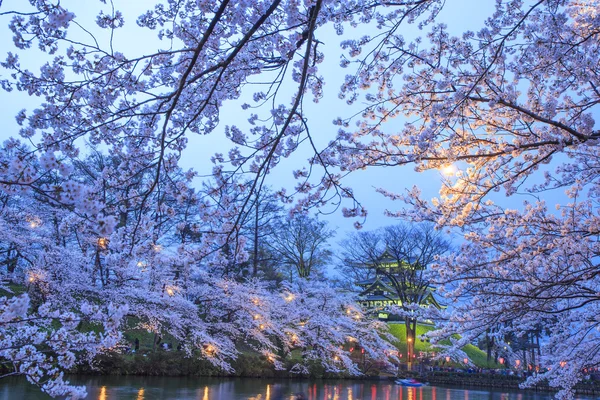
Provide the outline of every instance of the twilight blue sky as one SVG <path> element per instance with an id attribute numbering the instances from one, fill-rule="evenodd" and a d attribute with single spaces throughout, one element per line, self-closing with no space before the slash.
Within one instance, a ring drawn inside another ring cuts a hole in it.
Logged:
<path id="1" fill-rule="evenodd" d="M 441 172 L 431 171 L 421 174 L 414 172 L 411 166 L 403 167 L 371 169 L 354 173 L 348 180 L 362 204 L 369 210 L 369 216 L 364 228 L 368 230 L 395 223 L 392 219 L 382 216 L 385 209 L 395 210 L 403 205 L 386 200 L 375 192 L 375 188 L 384 187 L 388 190 L 400 192 L 415 185 L 419 186 L 428 200 L 436 196 L 441 182 Z M 353 108 L 347 106 L 345 102 L 338 99 L 338 90 L 347 71 L 341 71 L 338 65 L 341 52 L 339 42 L 347 36 L 359 37 L 369 32 L 367 28 L 354 29 L 348 28 L 344 37 L 338 37 L 330 26 L 318 30 L 317 38 L 324 43 L 321 48 L 325 54 L 325 61 L 319 67 L 326 81 L 324 98 L 316 105 L 308 97 L 303 107 L 309 117 L 308 124 L 318 145 L 324 145 L 334 136 L 337 129 L 331 122 L 336 116 L 345 117 L 353 114 Z M 223 134 L 224 125 L 237 124 L 244 127 L 246 117 L 239 104 L 250 102 L 250 89 L 240 101 L 227 103 L 221 110 L 221 124 L 215 133 L 206 136 L 190 135 L 188 146 L 181 160 L 181 167 L 195 169 L 201 174 L 208 174 L 211 168 L 210 157 L 216 152 L 226 152 L 228 143 Z M 150 52 L 167 45 L 153 38 L 154 33 L 140 30 L 135 23 L 135 18 L 152 2 L 145 0 L 115 1 L 116 8 L 123 10 L 126 21 L 125 27 L 116 31 L 115 41 L 117 50 L 129 56 Z M 492 13 L 494 0 L 448 0 L 439 21 L 447 24 L 453 34 L 459 34 L 465 30 L 476 30 L 483 26 L 484 19 Z M 1 103 L 0 116 L 3 128 L 0 132 L 0 139 L 18 135 L 14 115 L 23 108 L 30 110 L 40 101 L 17 92 L 8 93 L 1 91 L 0 96 Z M 292 171 L 305 162 L 310 153 L 306 148 L 282 163 L 268 180 L 268 184 L 276 188 L 283 186 L 291 189 L 293 185 Z M 82 25 L 93 27 L 97 7 L 103 6 L 109 12 L 109 6 L 104 6 L 100 2 L 62 1 L 63 6 L 74 12 Z M 338 238 L 343 237 L 343 232 L 352 230 L 353 220 L 342 218 L 340 211 L 325 217 L 333 227 L 338 227 Z M 0 44 L 0 59 L 9 51 L 15 52 L 7 27 L 8 20 L 5 16 L 0 23 L 0 33 L 4 39 Z M 37 50 L 18 52 L 22 60 L 22 64 L 34 71 L 43 58 Z M 408 38 L 425 33 L 412 26 L 402 31 Z M 21 0 L 5 0 L 0 11 L 10 10 L 13 4 L 20 4 Z M 393 131 L 396 123 L 399 129 L 404 121 L 398 120 L 389 121 L 388 131 Z M 89 40 L 80 30 L 81 40 Z M 288 101 L 289 97 L 281 96 L 280 102 Z M 6 76 L 6 71 L 0 68 L 0 76 Z M 514 199 L 518 205 L 522 199 Z M 102 32 L 98 38 L 103 41 Z"/>

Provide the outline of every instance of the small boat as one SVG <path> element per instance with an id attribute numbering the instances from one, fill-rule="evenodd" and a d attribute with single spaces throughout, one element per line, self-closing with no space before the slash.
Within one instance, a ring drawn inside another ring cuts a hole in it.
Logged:
<path id="1" fill-rule="evenodd" d="M 424 386 L 427 384 L 419 382 L 415 379 L 411 378 L 407 379 L 399 379 L 395 381 L 395 383 L 403 386 L 412 387 L 419 387 Z"/>

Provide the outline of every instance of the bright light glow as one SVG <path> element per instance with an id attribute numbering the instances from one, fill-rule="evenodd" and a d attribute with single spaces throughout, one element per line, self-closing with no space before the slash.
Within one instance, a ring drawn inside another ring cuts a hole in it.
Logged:
<path id="1" fill-rule="evenodd" d="M 173 288 L 172 287 L 168 287 L 167 286 L 166 291 L 169 296 L 173 296 L 175 292 Z"/>
<path id="2" fill-rule="evenodd" d="M 293 294 L 291 293 L 289 293 L 285 298 L 286 302 L 291 302 L 295 298 Z"/>
<path id="3" fill-rule="evenodd" d="M 101 237 L 103 238 L 98 238 L 97 243 L 98 247 L 102 249 L 106 249 L 108 245 L 109 242 L 107 238 Z"/>
<path id="4" fill-rule="evenodd" d="M 153 251 L 158 252 L 162 251 L 163 247 L 162 245 L 158 244 L 154 244 L 152 247 Z"/>
<path id="5" fill-rule="evenodd" d="M 214 346 L 210 344 L 206 344 L 208 345 L 204 345 L 204 350 L 207 355 L 207 356 L 211 357 L 215 355 L 216 350 Z"/>
<path id="6" fill-rule="evenodd" d="M 457 168 L 452 164 L 447 164 L 449 165 L 442 166 L 440 169 L 441 173 L 444 175 L 448 176 L 452 176 L 456 174 Z"/>
<path id="7" fill-rule="evenodd" d="M 144 400 L 144 392 L 145 392 L 144 388 L 140 388 L 138 391 L 137 397 L 136 400 Z"/>

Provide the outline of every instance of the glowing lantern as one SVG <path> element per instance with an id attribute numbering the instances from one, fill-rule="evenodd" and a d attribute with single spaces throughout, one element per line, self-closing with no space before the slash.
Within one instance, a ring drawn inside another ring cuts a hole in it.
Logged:
<path id="1" fill-rule="evenodd" d="M 565 362 L 567 361 L 561 361 L 560 363 L 560 367 L 563 368 L 565 367 L 567 363 Z"/>
<path id="2" fill-rule="evenodd" d="M 515 360 L 515 363 L 516 367 L 519 367 L 521 362 L 520 360 Z"/>
<path id="3" fill-rule="evenodd" d="M 107 238 L 101 237 L 103 238 L 98 238 L 97 243 L 98 247 L 101 249 L 106 249 L 108 245 L 109 242 Z"/>
<path id="4" fill-rule="evenodd" d="M 468 364 L 468 360 L 469 362 L 468 358 L 464 358 L 463 362 L 465 363 L 463 364 Z"/>
<path id="5" fill-rule="evenodd" d="M 504 360 L 505 362 L 504 358 L 500 357 L 499 360 L 498 360 L 501 365 L 504 364 Z"/>
<path id="6" fill-rule="evenodd" d="M 451 358 L 448 356 L 446 356 L 445 359 L 447 363 L 449 363 Z"/>
<path id="7" fill-rule="evenodd" d="M 203 346 L 205 353 L 210 357 L 214 356 L 216 350 L 214 346 L 210 344 L 207 344 Z"/>

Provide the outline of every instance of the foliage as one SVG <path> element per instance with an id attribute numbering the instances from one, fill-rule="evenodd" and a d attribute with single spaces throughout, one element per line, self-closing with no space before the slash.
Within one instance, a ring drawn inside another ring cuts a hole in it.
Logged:
<path id="1" fill-rule="evenodd" d="M 0 251 L 8 280 L 30 283 L 31 313 L 42 307 L 70 312 L 85 298 L 101 307 L 126 306 L 154 333 L 165 329 L 224 368 L 234 356 L 238 331 L 264 353 L 285 349 L 285 328 L 292 322 L 268 317 L 273 328 L 263 333 L 249 316 L 258 311 L 251 300 L 257 295 L 265 317 L 280 306 L 277 293 L 252 280 L 241 285 L 238 267 L 248 259 L 243 228 L 268 174 L 303 145 L 314 151 L 304 167 L 295 170 L 295 190 L 275 192 L 279 199 L 290 203 L 296 195 L 293 213 L 304 212 L 313 206 L 341 208 L 346 217 L 363 219 L 367 212 L 342 180 L 349 173 L 366 168 L 412 164 L 417 171 L 455 166 L 457 172 L 445 178 L 438 198 L 424 201 L 417 187 L 401 195 L 381 187 L 380 192 L 409 206 L 392 214 L 463 232 L 465 242 L 458 253 L 439 261 L 437 272 L 447 294 L 457 305 L 435 340 L 450 340 L 459 331 L 455 351 L 493 326 L 498 340 L 510 333 L 520 336 L 543 324 L 552 334 L 544 344 L 542 364 L 552 368 L 538 377 L 564 389 L 558 396 L 568 396 L 584 370 L 600 363 L 598 244 L 598 105 L 599 3 L 595 0 L 499 0 L 479 30 L 454 36 L 439 19 L 443 8 L 454 5 L 440 0 L 387 1 L 277 0 L 237 1 L 157 0 L 135 20 L 142 38 L 154 31 L 161 42 L 151 51 L 138 55 L 115 40 L 128 21 L 116 1 L 98 3 L 89 9 L 95 16 L 95 26 L 72 11 L 81 1 L 31 0 L 0 12 L 12 32 L 14 48 L 6 57 L 1 84 L 6 91 L 18 90 L 38 99 L 39 104 L 16 115 L 21 140 L 9 139 L 0 150 Z M 341 67 L 348 71 L 338 96 L 352 106 L 365 105 L 362 111 L 334 119 L 339 131 L 324 148 L 317 148 L 304 106 L 305 99 L 321 100 L 325 82 L 318 69 L 325 56 L 319 34 L 329 24 L 343 37 Z M 211 181 L 199 192 L 191 188 L 196 172 L 182 171 L 177 164 L 191 134 L 215 134 L 223 102 L 240 99 L 244 92 L 253 97 L 243 107 L 249 124 L 224 127 L 230 151 L 214 155 Z M 316 314 L 325 297 L 321 285 L 288 288 L 309 298 Z M 502 205 L 494 193 L 510 196 L 526 193 L 532 200 L 516 210 Z M 338 346 L 342 339 L 332 327 L 339 325 L 350 331 L 349 321 L 332 310 L 329 332 Z M 85 143 L 106 149 L 112 156 L 86 159 Z M 411 23 L 424 31 L 425 37 L 412 40 L 402 35 Z M 552 190 L 562 194 L 553 210 L 542 198 Z M 317 355 L 334 354 L 332 341 L 318 344 Z M 404 119 L 396 126 L 386 124 L 392 118 Z M 327 368 L 338 369 L 336 364 L 323 360 Z M 347 299 L 324 302 L 339 306 Z"/>

